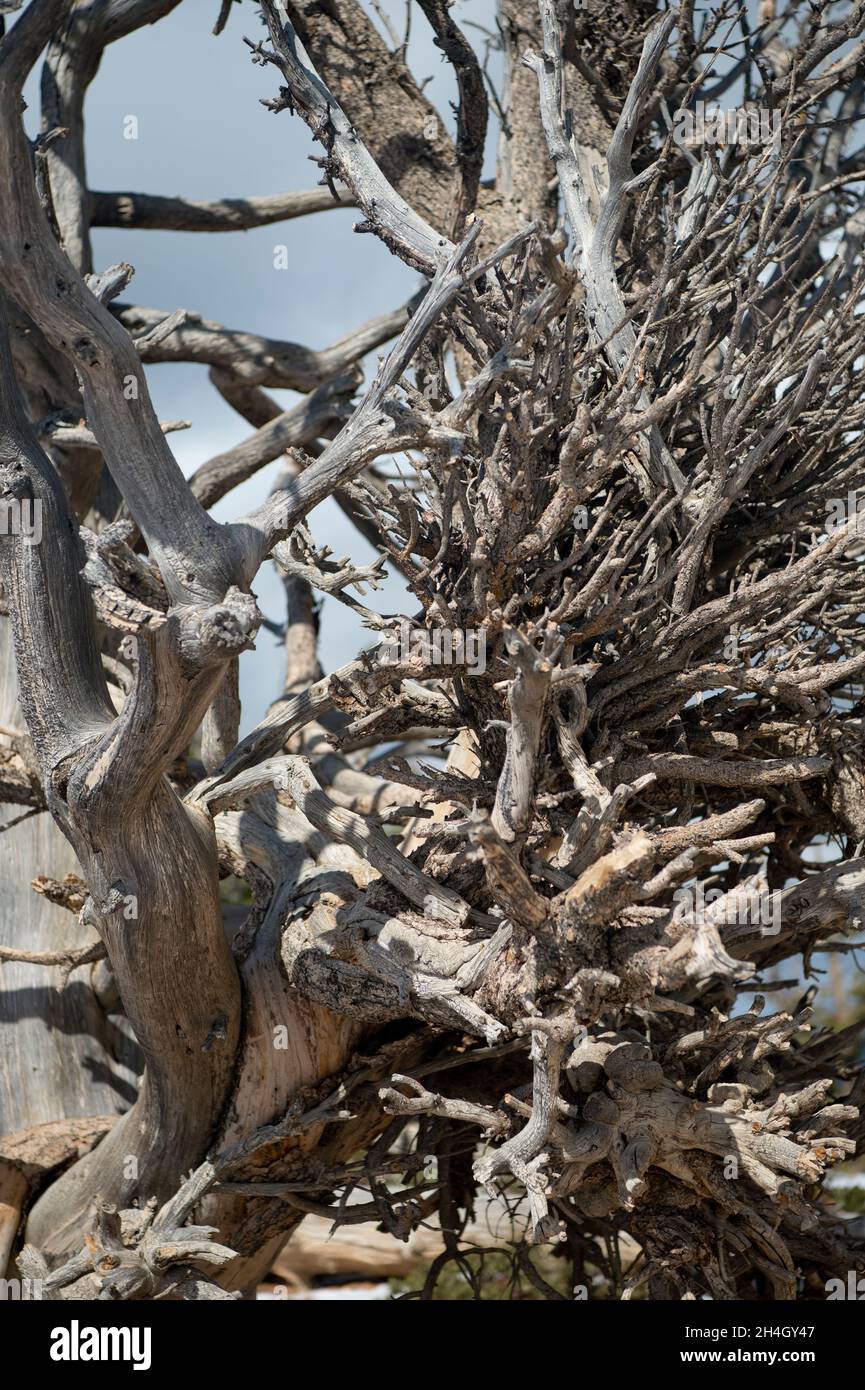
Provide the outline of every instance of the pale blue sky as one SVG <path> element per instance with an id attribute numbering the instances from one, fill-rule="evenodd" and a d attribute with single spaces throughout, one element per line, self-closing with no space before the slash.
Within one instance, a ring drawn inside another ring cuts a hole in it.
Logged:
<path id="1" fill-rule="evenodd" d="M 300 118 L 267 112 L 259 102 L 276 94 L 278 70 L 253 64 L 242 36 L 261 37 L 257 7 L 248 0 L 235 8 L 221 37 L 210 33 L 219 8 L 217 0 L 185 0 L 168 17 L 109 47 L 89 92 L 85 112 L 89 187 L 99 190 L 125 190 L 202 198 L 238 197 L 314 187 L 320 173 L 307 157 L 320 151 Z M 180 306 L 231 326 L 322 348 L 364 321 L 405 301 L 421 282 L 373 237 L 352 234 L 358 212 L 347 208 L 241 233 L 215 235 L 94 229 L 94 268 L 128 260 L 137 271 L 124 299 L 170 311 Z M 169 436 L 176 456 L 187 475 L 212 455 L 244 439 L 250 429 L 209 384 L 206 366 L 161 364 L 147 370 L 159 418 L 192 420 L 192 429 Z M 277 690 L 280 668 L 275 638 L 263 631 L 256 650 L 242 660 L 243 729 L 259 721 Z M 416 76 L 432 78 L 426 90 L 451 126 L 455 85 L 419 8 L 414 4 L 409 60 Z M 319 653 L 327 671 L 349 659 L 373 638 L 345 606 L 326 600 Z M 332 501 L 313 512 L 309 522 L 316 540 L 361 561 L 374 554 Z M 281 465 L 277 460 L 213 509 L 220 520 L 237 515 L 265 498 Z M 265 615 L 278 622 L 285 618 L 281 586 L 268 563 L 254 586 Z M 383 612 L 403 609 L 403 584 L 392 577 L 384 590 L 364 601 Z M 489 24 L 493 0 L 455 0 L 454 17 Z M 28 129 L 38 130 L 38 78 L 27 84 Z M 274 246 L 288 246 L 288 270 L 274 269 Z M 138 140 L 124 139 L 124 117 L 138 118 Z M 402 30 L 404 5 L 389 0 L 385 6 Z M 286 407 L 298 398 L 290 392 L 271 393 Z"/>
<path id="2" fill-rule="evenodd" d="M 242 38 L 263 35 L 257 4 L 249 0 L 235 6 L 222 36 L 212 36 L 219 0 L 185 0 L 164 19 L 107 48 L 85 108 L 89 187 L 99 190 L 125 190 L 202 198 L 239 197 L 314 187 L 320 173 L 308 156 L 320 153 L 301 118 L 267 112 L 260 102 L 275 95 L 280 79 L 276 68 L 254 65 Z M 377 238 L 352 234 L 357 211 L 346 208 L 246 232 L 220 235 L 103 229 L 92 232 L 96 270 L 121 260 L 134 264 L 136 275 L 124 299 L 170 311 L 182 307 L 234 327 L 323 348 L 369 318 L 402 304 L 420 284 L 419 277 L 390 255 Z M 250 429 L 209 384 L 206 366 L 162 363 L 147 370 L 159 418 L 192 420 L 192 429 L 170 435 L 171 445 L 185 473 L 244 438 Z M 434 45 L 423 12 L 413 0 L 409 65 L 452 130 L 456 88 L 451 68 Z M 263 631 L 256 651 L 242 658 L 243 730 L 259 721 L 276 692 L 280 669 L 275 638 Z M 373 638 L 347 608 L 328 598 L 323 611 L 320 653 L 326 671 L 346 661 Z M 330 500 L 314 511 L 309 522 L 316 541 L 363 562 L 374 553 Z M 278 459 L 218 505 L 213 514 L 226 521 L 264 499 L 281 465 Z M 494 28 L 495 0 L 454 0 L 452 13 L 481 55 L 485 38 L 473 24 Z M 283 592 L 270 563 L 263 568 L 254 586 L 265 616 L 281 623 L 284 616 Z M 415 608 L 401 581 L 391 575 L 384 590 L 364 600 L 383 613 Z M 27 84 L 28 128 L 35 135 L 39 120 L 38 71 Z M 378 0 L 401 35 L 405 24 L 405 0 Z M 493 174 L 497 133 L 491 111 L 485 174 Z M 288 269 L 274 269 L 274 247 L 286 245 Z M 138 139 L 124 139 L 124 121 L 131 115 L 138 120 Z M 488 65 L 493 81 L 500 87 L 501 63 L 495 54 Z M 270 393 L 286 407 L 298 399 L 292 392 Z"/>

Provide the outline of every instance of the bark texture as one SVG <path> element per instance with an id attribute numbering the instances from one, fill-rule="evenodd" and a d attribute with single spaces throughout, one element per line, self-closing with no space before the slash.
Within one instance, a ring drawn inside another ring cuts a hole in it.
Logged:
<path id="1" fill-rule="evenodd" d="M 834 971 L 834 1017 L 811 980 L 858 945 L 865 910 L 861 488 L 865 486 L 860 121 L 865 4 L 798 5 L 751 33 L 732 5 L 701 16 L 629 0 L 613 16 L 551 0 L 499 0 L 494 32 L 440 0 L 408 5 L 453 72 L 454 112 L 436 111 L 388 14 L 352 0 L 263 0 L 245 51 L 229 4 L 216 25 L 257 66 L 275 128 L 300 118 L 319 149 L 320 189 L 208 201 L 88 188 L 82 111 L 105 46 L 166 15 L 178 0 L 30 0 L 0 41 L 0 349 L 0 1266 L 42 1281 L 46 1298 L 234 1299 L 256 1285 L 305 1214 L 350 1226 L 372 1220 L 403 1243 L 432 1220 L 440 1231 L 421 1296 L 431 1298 L 447 1265 L 486 1257 L 471 1235 L 474 1196 L 514 1204 L 513 1273 L 553 1300 L 548 1251 L 567 1261 L 569 1283 L 605 1298 L 809 1299 L 865 1263 L 861 1223 L 846 1221 L 823 1188 L 828 1170 L 858 1154 L 863 1135 L 862 1019 L 849 974 Z M 335 196 L 358 207 L 357 227 L 423 277 L 418 294 L 320 350 L 129 301 L 132 266 L 94 266 L 91 225 L 226 233 L 323 212 Z M 148 394 L 145 363 L 198 361 L 252 432 L 184 479 Z M 263 723 L 239 738 L 238 662 L 263 625 L 249 586 L 271 558 L 285 582 L 284 679 Z M 318 596 L 351 606 L 372 632 L 371 646 L 329 673 L 317 661 Z M 372 565 L 337 556 L 316 535 L 315 507 L 331 495 L 380 554 Z M 208 509 L 277 457 L 285 467 L 265 503 L 220 525 Z M 31 144 L 21 125 L 22 83 L 43 54 L 41 136 Z M 381 615 L 373 600 L 386 564 L 406 582 L 406 615 Z M 240 912 L 220 895 L 228 874 L 249 888 Z M 288 386 L 304 398 L 285 411 L 267 393 Z M 714 117 L 711 105 L 742 90 L 743 106 Z"/>

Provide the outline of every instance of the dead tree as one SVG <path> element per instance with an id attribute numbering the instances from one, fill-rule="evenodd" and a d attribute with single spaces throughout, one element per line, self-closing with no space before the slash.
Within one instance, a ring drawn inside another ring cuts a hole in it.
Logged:
<path id="1" fill-rule="evenodd" d="M 814 958 L 852 950 L 865 904 L 862 565 L 857 494 L 865 483 L 862 209 L 865 3 L 763 3 L 756 28 L 731 0 L 695 19 L 693 5 L 499 0 L 497 33 L 442 0 L 409 4 L 412 23 L 429 25 L 457 81 L 455 121 L 434 109 L 406 64 L 406 47 L 356 1 L 223 3 L 216 24 L 256 64 L 275 125 L 302 118 L 319 150 L 320 190 L 206 204 L 88 188 L 82 107 L 105 46 L 172 11 L 178 0 L 28 0 L 0 40 L 0 469 L 2 618 L 0 1010 L 0 1263 L 42 1280 L 46 1297 L 230 1298 L 254 1284 L 304 1213 L 376 1222 L 402 1239 L 435 1214 L 445 1237 L 423 1292 L 453 1260 L 474 1279 L 479 1255 L 460 1242 L 479 1185 L 525 1204 L 529 1224 L 513 1263 L 545 1297 L 562 1297 L 537 1262 L 544 1247 L 603 1297 L 815 1298 L 864 1259 L 861 1231 L 840 1219 L 821 1181 L 862 1139 L 859 1031 L 812 1020 Z M 132 267 L 92 265 L 92 225 L 224 232 L 322 211 L 337 198 L 357 205 L 357 226 L 424 278 L 416 299 L 320 351 L 125 302 Z M 185 481 L 147 393 L 146 363 L 200 361 L 253 433 Z M 285 576 L 285 685 L 261 726 L 238 740 L 237 663 L 262 623 L 249 584 L 270 557 Z M 316 661 L 316 593 L 354 606 L 371 629 L 371 647 L 329 674 Z M 375 566 L 337 560 L 315 538 L 317 504 L 332 496 L 381 552 Z M 285 455 L 285 474 L 264 506 L 221 525 L 206 510 L 266 463 Z M 361 601 L 387 562 L 405 581 L 408 611 L 396 624 Z M 42 134 L 31 144 L 21 124 L 22 84 L 43 53 Z M 239 930 L 227 931 L 219 885 L 227 873 L 247 880 L 252 902 Z M 500 128 L 494 180 L 482 177 L 490 123 Z M 284 412 L 266 392 L 289 385 L 304 403 Z M 486 58 L 499 45 L 505 82 L 490 84 Z M 357 363 L 379 347 L 379 367 L 364 384 Z"/>

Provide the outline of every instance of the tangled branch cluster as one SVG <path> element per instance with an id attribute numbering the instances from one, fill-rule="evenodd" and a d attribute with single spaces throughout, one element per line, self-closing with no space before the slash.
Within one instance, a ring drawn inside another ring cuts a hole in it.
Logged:
<path id="1" fill-rule="evenodd" d="M 595 1269 L 620 1297 L 821 1297 L 828 1277 L 863 1265 L 863 1237 L 824 1200 L 822 1178 L 862 1140 L 858 1030 L 815 1027 L 799 963 L 853 947 L 865 904 L 863 761 L 863 565 L 857 494 L 864 485 L 862 151 L 848 151 L 861 113 L 863 4 L 795 4 L 751 33 L 732 2 L 703 16 L 629 4 L 601 36 L 566 5 L 505 6 L 522 24 L 509 80 L 517 103 L 529 77 L 545 172 L 531 216 L 478 177 L 488 106 L 479 60 L 443 3 L 420 3 L 459 79 L 459 131 L 446 194 L 429 201 L 429 167 L 384 156 L 349 76 L 330 91 L 331 19 L 261 0 L 267 35 L 251 56 L 280 81 L 271 109 L 301 115 L 322 147 L 323 183 L 359 206 L 360 226 L 430 282 L 396 324 L 402 331 L 356 406 L 344 352 L 303 405 L 305 432 L 278 487 L 256 512 L 220 529 L 218 565 L 182 567 L 155 524 L 109 530 L 87 540 L 86 578 L 102 622 L 147 644 L 156 702 L 161 672 L 181 669 L 208 713 L 206 766 L 182 786 L 184 810 L 213 824 L 222 868 L 248 878 L 255 902 L 234 951 L 241 968 L 265 943 L 309 1020 L 339 1017 L 343 1055 L 298 1087 L 290 1120 L 252 1133 L 202 1187 L 248 1200 L 230 1243 L 243 1254 L 311 1210 L 380 1221 L 399 1237 L 437 1212 L 448 1243 L 425 1292 L 450 1260 L 467 1260 L 458 1238 L 478 1189 L 523 1193 L 530 1220 L 518 1258 L 543 1296 L 560 1296 L 533 1264 L 531 1247 L 550 1241 L 571 1259 L 573 1283 Z M 251 735 L 225 739 L 215 681 L 258 629 L 248 582 L 269 555 L 281 564 L 289 602 L 286 690 Z M 304 517 L 332 492 L 405 581 L 414 612 L 394 620 L 357 600 L 382 574 L 317 548 Z M 351 604 L 380 643 L 327 676 L 316 665 L 313 589 Z M 771 117 L 772 140 L 681 138 L 677 113 L 736 92 Z M 274 445 L 255 377 L 257 344 L 239 343 L 243 368 L 215 379 Z M 208 504 L 257 465 L 248 451 L 201 469 L 192 490 Z M 199 352 L 214 327 L 201 321 L 137 339 L 145 355 Z M 88 868 L 84 813 L 74 778 L 50 793 Z M 610 123 L 601 153 L 582 137 L 575 100 L 587 87 Z M 9 751 L 2 765 L 26 803 L 27 758 Z M 765 994 L 787 988 L 803 1002 L 766 1014 Z M 138 1233 L 149 1280 L 166 1255 Z M 112 729 L 85 754 L 97 781 Z M 142 313 L 126 308 L 113 321 L 141 333 Z M 361 1182 L 372 1200 L 356 1210 L 344 1199 Z M 255 1073 L 255 1052 L 245 1042 L 238 1077 Z M 279 416 L 281 449 L 302 424 Z M 174 754 L 194 726 L 177 713 Z M 638 1251 L 626 1274 L 620 1256 L 626 1235 Z M 27 309 L 51 326 L 34 288 Z M 410 1184 L 396 1193 L 387 1179 L 402 1169 Z M 103 1248 L 120 1238 L 103 1216 Z"/>

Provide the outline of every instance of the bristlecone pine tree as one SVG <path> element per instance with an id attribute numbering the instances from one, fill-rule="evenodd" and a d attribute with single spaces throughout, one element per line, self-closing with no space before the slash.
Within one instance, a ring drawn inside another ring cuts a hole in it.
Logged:
<path id="1" fill-rule="evenodd" d="M 651 0 L 499 0 L 498 35 L 471 28 L 470 1 L 415 0 L 411 23 L 429 26 L 457 82 L 455 113 L 436 111 L 406 64 L 406 46 L 356 0 L 224 2 L 213 22 L 257 70 L 274 125 L 305 120 L 323 175 L 316 191 L 214 203 L 88 189 L 82 107 L 105 46 L 170 13 L 177 0 L 6 0 L 0 55 L 0 554 L 2 558 L 0 1018 L 0 1274 L 41 1278 L 44 1298 L 236 1298 L 254 1286 L 307 1211 L 376 1222 L 399 1239 L 435 1220 L 445 1236 L 423 1296 L 454 1261 L 474 1279 L 484 1259 L 460 1240 L 475 1200 L 489 1192 L 526 1213 L 512 1261 L 535 1295 L 812 1299 L 862 1265 L 865 1242 L 822 1187 L 863 1136 L 858 1024 L 810 1009 L 821 967 L 850 953 L 865 909 L 862 564 L 856 498 L 865 483 L 862 149 L 854 149 L 865 103 L 865 4 L 765 0 L 750 18 L 735 3 L 658 12 Z M 221 232 L 323 211 L 337 197 L 358 207 L 358 226 L 424 278 L 416 298 L 320 352 L 125 302 L 133 268 L 92 265 L 91 225 Z M 253 432 L 185 480 L 147 394 L 146 363 L 198 361 Z M 262 724 L 238 740 L 238 655 L 254 646 L 262 619 L 249 586 L 271 557 L 285 579 L 285 684 Z M 351 605 L 372 629 L 369 648 L 328 674 L 315 656 L 318 593 Z M 374 566 L 336 559 L 314 539 L 317 505 L 331 495 L 381 553 Z M 223 525 L 207 508 L 281 454 L 286 468 L 266 504 Z M 384 618 L 360 601 L 389 564 L 406 582 L 406 615 Z M 31 143 L 22 127 L 22 84 L 42 61 L 42 135 Z M 250 886 L 248 914 L 227 913 L 219 882 L 232 874 Z M 484 137 L 499 125 L 495 178 L 483 178 Z M 289 386 L 306 397 L 284 412 L 266 392 Z M 365 383 L 357 363 L 381 350 Z"/>

